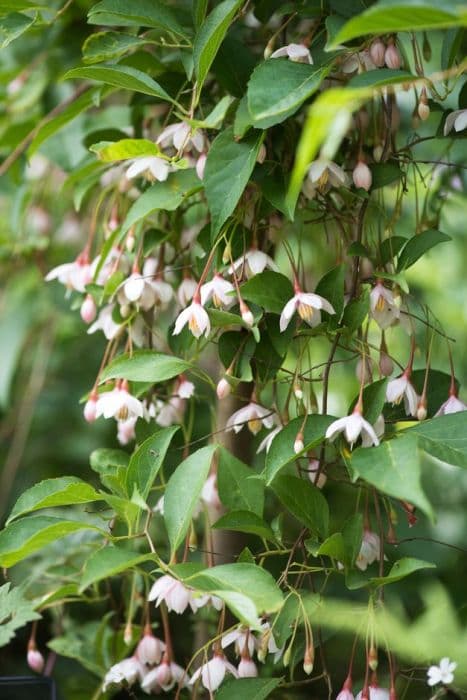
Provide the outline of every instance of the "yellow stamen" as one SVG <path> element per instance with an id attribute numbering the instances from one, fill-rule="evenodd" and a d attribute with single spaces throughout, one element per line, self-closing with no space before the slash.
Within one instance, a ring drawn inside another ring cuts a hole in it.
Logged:
<path id="1" fill-rule="evenodd" d="M 308 322 L 310 321 L 312 317 L 314 312 L 313 307 L 307 304 L 301 303 L 299 303 L 298 307 L 298 311 L 299 315 L 304 321 Z"/>

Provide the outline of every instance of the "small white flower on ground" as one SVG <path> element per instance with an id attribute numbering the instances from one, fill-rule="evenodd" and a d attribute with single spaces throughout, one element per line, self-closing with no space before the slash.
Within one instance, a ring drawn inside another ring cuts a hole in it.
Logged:
<path id="1" fill-rule="evenodd" d="M 268 268 L 274 271 L 278 271 L 278 267 L 271 257 L 265 253 L 255 248 L 251 248 L 242 256 L 235 261 L 234 262 L 229 269 L 229 275 L 240 269 L 245 271 L 246 276 L 250 278 Z"/>
<path id="2" fill-rule="evenodd" d="M 256 435 L 261 429 L 263 425 L 267 428 L 272 428 L 274 424 L 274 415 L 271 410 L 260 405 L 255 402 L 251 402 L 240 409 L 230 416 L 226 424 L 226 430 L 232 430 L 236 433 L 240 432 L 246 424 L 250 432 Z"/>
<path id="3" fill-rule="evenodd" d="M 96 410 L 96 417 L 102 416 L 107 419 L 113 417 L 120 421 L 125 421 L 129 418 L 142 418 L 144 414 L 143 404 L 135 397 L 131 395 L 125 385 L 119 385 L 110 391 L 101 393 L 97 401 Z"/>
<path id="4" fill-rule="evenodd" d="M 181 685 L 185 687 L 189 685 L 189 680 L 185 670 L 174 662 L 169 662 L 167 658 L 164 658 L 161 664 L 147 673 L 141 683 L 141 687 L 144 692 L 148 694 L 159 693 L 160 690 L 167 691 L 171 690 L 176 685 Z"/>
<path id="5" fill-rule="evenodd" d="M 444 127 L 444 135 L 447 136 L 453 127 L 456 132 L 464 131 L 467 127 L 467 109 L 463 109 L 451 112 L 446 119 Z"/>
<path id="6" fill-rule="evenodd" d="M 158 578 L 151 588 L 148 597 L 148 601 L 155 601 L 156 608 L 160 605 L 162 601 L 165 601 L 168 610 L 176 612 L 178 614 L 182 614 L 186 609 L 190 603 L 191 591 L 178 580 L 169 575 L 164 575 Z"/>
<path id="7" fill-rule="evenodd" d="M 201 296 L 201 302 L 203 307 L 211 298 L 215 306 L 219 308 L 223 306 L 227 308 L 231 306 L 235 303 L 235 297 L 231 294 L 234 290 L 234 286 L 230 282 L 226 280 L 218 273 L 216 273 L 212 280 L 202 285 L 200 290 Z"/>
<path id="8" fill-rule="evenodd" d="M 457 662 L 451 662 L 449 658 L 445 657 L 440 660 L 439 666 L 433 665 L 427 671 L 428 678 L 427 683 L 430 687 L 440 683 L 447 685 L 453 682 L 454 678 L 454 672 L 457 667 Z"/>
<path id="9" fill-rule="evenodd" d="M 383 331 L 400 317 L 400 309 L 391 290 L 387 289 L 381 282 L 377 282 L 370 293 L 370 314 Z"/>
<path id="10" fill-rule="evenodd" d="M 359 409 L 358 403 L 351 415 L 336 420 L 330 424 L 326 431 L 325 438 L 333 441 L 339 433 L 344 432 L 345 438 L 352 448 L 357 439 L 362 435 L 362 438 L 366 434 L 370 443 L 376 446 L 379 445 L 379 440 L 373 427 L 370 423 L 363 418 L 360 408 Z"/>
<path id="11" fill-rule="evenodd" d="M 313 60 L 307 47 L 303 44 L 291 43 L 276 50 L 271 54 L 270 58 L 278 58 L 285 57 L 294 62 L 313 64 Z"/>
<path id="12" fill-rule="evenodd" d="M 312 293 L 307 293 L 303 292 L 297 288 L 295 295 L 285 304 L 280 317 L 280 331 L 284 332 L 287 328 L 295 312 L 298 312 L 300 318 L 312 327 L 318 326 L 321 321 L 321 309 L 330 314 L 335 314 L 335 310 L 329 302 L 319 295 Z"/>
<path id="13" fill-rule="evenodd" d="M 181 122 L 167 126 L 162 132 L 157 139 L 157 143 L 163 148 L 172 146 L 178 151 L 188 149 L 193 147 L 200 153 L 204 151 L 205 140 L 202 131 L 194 129 L 186 122 Z"/>
<path id="14" fill-rule="evenodd" d="M 463 411 L 467 410 L 467 405 L 458 398 L 455 393 L 451 393 L 449 397 L 440 407 L 436 413 L 435 417 L 446 415 Z"/>
<path id="15" fill-rule="evenodd" d="M 404 372 L 401 376 L 390 381 L 387 386 L 386 393 L 386 400 L 390 403 L 395 404 L 399 404 L 403 398 L 406 415 L 410 415 L 416 418 L 419 398 L 415 389 L 411 383 L 406 372 Z"/>
<path id="16" fill-rule="evenodd" d="M 222 683 L 225 677 L 226 673 L 230 673 L 236 678 L 238 678 L 238 673 L 235 667 L 227 661 L 223 654 L 216 653 L 211 660 L 201 666 L 200 668 L 196 670 L 191 679 L 190 684 L 194 683 L 201 677 L 202 685 L 208 690 L 212 692 L 216 691 Z"/>
<path id="17" fill-rule="evenodd" d="M 179 304 L 183 307 L 187 306 L 192 299 L 196 291 L 198 285 L 196 281 L 190 276 L 186 276 L 182 281 L 178 289 L 177 293 L 177 297 Z"/>
<path id="18" fill-rule="evenodd" d="M 120 685 L 124 683 L 131 685 L 144 675 L 144 670 L 141 664 L 137 658 L 135 656 L 125 659 L 111 667 L 105 676 L 103 686 L 104 693 L 112 684 Z"/>
<path id="19" fill-rule="evenodd" d="M 179 315 L 176 320 L 173 335 L 178 335 L 187 323 L 191 333 L 198 339 L 204 332 L 205 336 L 209 335 L 211 328 L 209 317 L 207 313 L 201 304 L 194 300 L 191 305 L 184 309 Z"/>
<path id="20" fill-rule="evenodd" d="M 137 646 L 135 654 L 143 666 L 153 666 L 159 663 L 166 648 L 164 642 L 152 634 L 152 632 L 148 631 L 142 637 Z"/>
<path id="21" fill-rule="evenodd" d="M 356 560 L 356 565 L 361 571 L 365 571 L 369 565 L 380 559 L 380 539 L 378 535 L 368 529 L 364 529 L 361 547 Z"/>
<path id="22" fill-rule="evenodd" d="M 135 159 L 125 173 L 127 179 L 132 179 L 141 175 L 144 175 L 150 179 L 153 179 L 159 181 L 165 181 L 172 169 L 169 163 L 165 159 L 154 156 L 147 157 L 142 157 Z"/>

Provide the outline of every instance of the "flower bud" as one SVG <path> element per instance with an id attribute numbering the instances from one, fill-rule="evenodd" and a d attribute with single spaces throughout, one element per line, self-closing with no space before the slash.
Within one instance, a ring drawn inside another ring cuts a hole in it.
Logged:
<path id="1" fill-rule="evenodd" d="M 400 53 L 397 47 L 392 39 L 385 51 L 385 63 L 388 68 L 396 70 L 400 69 L 401 65 L 401 58 Z"/>
<path id="2" fill-rule="evenodd" d="M 128 621 L 125 627 L 123 635 L 123 640 L 126 646 L 131 645 L 133 636 L 132 631 L 132 625 L 131 621 Z"/>
<path id="3" fill-rule="evenodd" d="M 124 304 L 120 306 L 120 313 L 123 318 L 127 318 L 131 313 L 131 308 L 129 304 Z"/>
<path id="4" fill-rule="evenodd" d="M 368 664 L 369 668 L 373 671 L 377 671 L 376 670 L 378 666 L 378 658 L 377 651 L 374 646 L 371 646 L 368 653 Z"/>
<path id="5" fill-rule="evenodd" d="M 422 50 L 423 56 L 426 61 L 430 61 L 431 60 L 432 52 L 431 45 L 426 32 L 424 32 L 423 35 L 423 41 Z"/>
<path id="6" fill-rule="evenodd" d="M 380 371 L 383 376 L 389 376 L 393 373 L 394 366 L 393 362 L 386 352 L 380 351 L 379 363 L 379 367 Z"/>
<path id="7" fill-rule="evenodd" d="M 303 391 L 299 385 L 297 383 L 294 387 L 294 394 L 295 398 L 299 401 L 303 400 Z"/>
<path id="8" fill-rule="evenodd" d="M 420 99 L 418 105 L 418 110 L 417 108 L 418 115 L 423 122 L 428 119 L 430 115 L 430 108 L 428 104 L 427 94 L 426 92 L 426 88 L 424 87 L 421 92 Z"/>
<path id="9" fill-rule="evenodd" d="M 90 396 L 86 403 L 84 407 L 83 414 L 86 421 L 90 423 L 95 421 L 97 416 L 97 398 L 95 393 L 93 392 Z"/>
<path id="10" fill-rule="evenodd" d="M 290 644 L 287 649 L 285 651 L 283 655 L 283 663 L 284 667 L 287 667 L 289 665 L 291 657 L 292 646 Z"/>
<path id="11" fill-rule="evenodd" d="M 42 654 L 37 649 L 35 642 L 31 639 L 28 644 L 27 657 L 27 662 L 29 667 L 34 671 L 40 674 L 43 670 L 45 662 Z"/>
<path id="12" fill-rule="evenodd" d="M 97 312 L 96 305 L 92 296 L 89 293 L 85 298 L 81 306 L 80 310 L 80 314 L 83 321 L 88 324 L 92 322 L 95 318 Z"/>
<path id="13" fill-rule="evenodd" d="M 422 398 L 419 403 L 418 405 L 416 414 L 417 420 L 422 421 L 426 419 L 427 415 L 426 399 Z"/>
<path id="14" fill-rule="evenodd" d="M 370 57 L 374 64 L 378 67 L 384 66 L 385 62 L 385 54 L 386 48 L 384 44 L 381 39 L 377 39 L 372 42 L 369 51 Z"/>
<path id="15" fill-rule="evenodd" d="M 297 435 L 294 444 L 294 452 L 297 454 L 304 450 L 304 437 L 302 432 L 300 431 Z"/>
<path id="16" fill-rule="evenodd" d="M 365 189 L 367 191 L 371 188 L 372 182 L 372 176 L 371 171 L 364 161 L 359 160 L 356 166 L 353 171 L 352 175 L 353 181 L 356 187 Z"/>
<path id="17" fill-rule="evenodd" d="M 230 242 L 228 242 L 224 249 L 222 257 L 222 261 L 225 265 L 226 264 L 230 261 L 232 254 L 231 246 Z"/>
<path id="18" fill-rule="evenodd" d="M 310 675 L 313 670 L 314 664 L 314 650 L 313 646 L 308 646 L 305 652 L 303 665 L 303 669 L 306 674 Z"/>
<path id="19" fill-rule="evenodd" d="M 245 324 L 246 324 L 250 327 L 252 327 L 254 323 L 254 318 L 252 313 L 248 306 L 242 301 L 240 304 L 241 317 Z"/>
<path id="20" fill-rule="evenodd" d="M 383 145 L 381 144 L 377 144 L 373 149 L 373 157 L 375 161 L 376 162 L 380 162 L 381 159 L 383 154 Z"/>
<path id="21" fill-rule="evenodd" d="M 242 657 L 242 658 L 238 666 L 238 674 L 239 678 L 250 678 L 258 676 L 258 671 L 256 665 L 252 659 L 248 656 L 249 657 Z"/>
<path id="22" fill-rule="evenodd" d="M 227 379 L 223 377 L 218 383 L 216 389 L 216 393 L 219 400 L 226 398 L 231 392 L 231 387 Z"/>
<path id="23" fill-rule="evenodd" d="M 200 180 L 203 180 L 207 156 L 204 152 L 198 158 L 196 162 L 195 170 L 197 175 Z"/>
<path id="24" fill-rule="evenodd" d="M 270 57 L 273 52 L 274 46 L 274 40 L 275 42 L 274 36 L 268 43 L 265 48 L 263 54 L 265 60 L 266 60 Z"/>
<path id="25" fill-rule="evenodd" d="M 264 163 L 267 154 L 266 147 L 264 143 L 262 143 L 259 150 L 256 160 L 256 162 L 260 164 Z"/>

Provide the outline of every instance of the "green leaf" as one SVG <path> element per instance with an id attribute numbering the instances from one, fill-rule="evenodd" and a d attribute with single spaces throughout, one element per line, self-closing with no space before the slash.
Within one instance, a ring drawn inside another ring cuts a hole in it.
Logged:
<path id="1" fill-rule="evenodd" d="M 347 519 L 342 529 L 342 533 L 345 549 L 345 554 L 344 563 L 350 567 L 354 566 L 361 547 L 363 532 L 363 517 L 361 513 L 356 513 Z"/>
<path id="2" fill-rule="evenodd" d="M 155 479 L 162 465 L 171 441 L 174 435 L 178 430 L 180 426 L 171 426 L 159 430 L 143 442 L 131 457 L 126 474 L 126 490 L 130 499 L 136 489 L 145 501 L 153 485 Z"/>
<path id="3" fill-rule="evenodd" d="M 318 488 L 313 485 L 308 481 L 294 476 L 278 476 L 272 484 L 272 488 L 286 509 L 304 525 L 313 532 L 324 538 L 327 534 L 329 526 L 329 508 L 326 500 Z"/>
<path id="4" fill-rule="evenodd" d="M 414 558 L 410 557 L 404 557 L 394 563 L 387 575 L 382 577 L 375 577 L 370 579 L 370 583 L 376 586 L 385 585 L 399 581 L 405 578 L 415 572 L 424 569 L 429 569 L 436 568 L 435 564 Z"/>
<path id="5" fill-rule="evenodd" d="M 442 5 L 426 0 L 401 0 L 394 2 L 379 2 L 362 13 L 352 17 L 332 39 L 329 48 L 334 49 L 354 38 L 371 34 L 384 34 L 393 32 L 410 31 L 408 32 L 433 29 L 440 29 L 452 26 L 465 26 L 467 21 L 465 9 L 460 5 L 444 0 Z"/>
<path id="6" fill-rule="evenodd" d="M 128 51 L 146 45 L 148 41 L 140 37 L 118 32 L 107 31 L 105 32 L 97 32 L 90 35 L 85 41 L 82 48 L 83 59 L 84 63 L 89 64 L 115 59 L 126 53 Z"/>
<path id="7" fill-rule="evenodd" d="M 5 646 L 15 635 L 16 631 L 30 622 L 42 618 L 34 609 L 34 604 L 29 600 L 24 597 L 22 589 L 18 587 L 10 588 L 11 585 L 9 581 L 0 587 L 0 647 Z"/>
<path id="8" fill-rule="evenodd" d="M 389 162 L 379 163 L 372 164 L 370 168 L 372 175 L 372 190 L 383 187 L 401 179 L 402 171 L 397 163 Z"/>
<path id="9" fill-rule="evenodd" d="M 107 366 L 100 376 L 102 382 L 112 378 L 123 378 L 130 381 L 141 382 L 159 383 L 175 377 L 191 368 L 191 364 L 177 357 L 160 353 L 150 350 L 141 350 L 135 351 L 132 355 L 126 354 L 120 355 Z"/>
<path id="10" fill-rule="evenodd" d="M 219 128 L 224 119 L 229 108 L 235 99 L 227 94 L 219 101 L 211 112 L 202 120 L 187 120 L 189 123 L 198 128 L 211 129 Z"/>
<path id="11" fill-rule="evenodd" d="M 441 232 L 434 229 L 429 229 L 410 238 L 402 249 L 399 255 L 397 269 L 398 273 L 410 267 L 431 248 L 443 242 L 451 240 L 451 237 Z"/>
<path id="12" fill-rule="evenodd" d="M 203 486 L 208 476 L 213 455 L 217 447 L 216 445 L 209 445 L 198 450 L 185 459 L 176 469 L 170 478 L 164 496 L 164 517 L 173 556 L 183 541 L 191 522 L 193 512 L 197 503 Z"/>
<path id="13" fill-rule="evenodd" d="M 129 462 L 129 456 L 124 450 L 108 448 L 98 448 L 91 453 L 90 458 L 90 465 L 93 470 L 99 473 L 105 472 L 119 467 L 126 468 Z"/>
<path id="14" fill-rule="evenodd" d="M 17 12 L 24 10 L 44 9 L 44 5 L 40 3 L 35 2 L 28 0 L 0 0 L 0 17 L 16 11 Z"/>
<path id="15" fill-rule="evenodd" d="M 392 260 L 398 254 L 401 249 L 407 242 L 407 238 L 402 236 L 391 236 L 383 240 L 378 252 L 379 257 L 379 261 L 381 265 L 385 265 Z"/>
<path id="16" fill-rule="evenodd" d="M 97 81 L 107 84 L 120 89 L 124 89 L 158 98 L 176 104 L 176 103 L 159 84 L 145 73 L 129 66 L 108 64 L 104 64 L 86 67 L 80 67 L 69 70 L 63 77 L 64 80 L 75 79 L 81 79 Z"/>
<path id="17" fill-rule="evenodd" d="M 243 0 L 225 0 L 215 7 L 201 25 L 195 37 L 193 47 L 193 56 L 195 72 L 197 79 L 197 90 L 199 94 L 211 66 L 230 25 L 234 19 L 237 11 L 243 3 Z"/>
<path id="18" fill-rule="evenodd" d="M 258 614 L 275 612 L 281 608 L 283 601 L 282 594 L 276 582 L 270 573 L 257 565 L 245 563 L 235 563 L 216 566 L 202 571 L 186 578 L 184 582 L 198 590 L 208 592 L 214 592 L 231 591 L 245 595 L 252 600 L 255 605 Z"/>
<path id="19" fill-rule="evenodd" d="M 81 479 L 74 477 L 63 477 L 44 480 L 23 492 L 16 502 L 7 521 L 6 525 L 16 518 L 30 512 L 44 508 L 85 503 L 102 500 L 102 496 L 93 488 Z"/>
<path id="20" fill-rule="evenodd" d="M 317 551 L 317 555 L 326 555 L 340 562 L 344 562 L 345 556 L 345 545 L 342 534 L 343 533 L 337 532 L 329 536 L 319 547 Z"/>
<path id="21" fill-rule="evenodd" d="M 34 24 L 36 19 L 36 14 L 32 17 L 26 15 L 18 12 L 14 12 L 4 17 L 0 18 L 0 48 L 6 48 L 9 44 L 20 36 Z"/>
<path id="22" fill-rule="evenodd" d="M 220 498 L 223 504 L 232 510 L 247 510 L 261 517 L 263 512 L 264 502 L 264 482 L 256 477 L 256 472 L 235 457 L 226 448 L 220 447 L 217 477 L 217 484 Z"/>
<path id="23" fill-rule="evenodd" d="M 51 543 L 72 533 L 86 529 L 101 532 L 98 528 L 83 521 L 77 522 L 50 516 L 31 516 L 12 523 L 0 532 L 0 566 L 8 568 Z"/>
<path id="24" fill-rule="evenodd" d="M 321 67 L 286 60 L 270 59 L 259 64 L 255 69 L 248 84 L 247 99 L 253 126 L 264 129 L 281 122 L 296 112 L 304 101 L 317 91 L 323 80 L 330 71 L 333 64 Z"/>
<path id="25" fill-rule="evenodd" d="M 411 83 L 417 80 L 417 76 L 405 71 L 386 68 L 380 68 L 377 70 L 372 70 L 361 73 L 353 77 L 348 84 L 350 88 L 369 88 L 376 89 L 388 85 L 400 83 Z"/>
<path id="26" fill-rule="evenodd" d="M 150 553 L 143 554 L 120 547 L 109 545 L 96 550 L 86 561 L 80 584 L 80 592 L 82 592 L 90 585 L 104 579 L 132 569 L 142 562 L 154 559 L 153 555 Z"/>
<path id="27" fill-rule="evenodd" d="M 269 270 L 264 271 L 255 275 L 249 280 L 241 286 L 241 293 L 243 298 L 256 304 L 262 307 L 267 311 L 279 314 L 282 312 L 284 306 L 294 295 L 293 287 L 289 279 L 283 274 Z"/>
<path id="28" fill-rule="evenodd" d="M 159 210 L 172 211 L 176 210 L 188 197 L 202 189 L 202 185 L 193 168 L 174 173 L 168 177 L 167 181 L 157 183 L 141 194 L 131 207 L 121 227 L 121 233 L 122 237 L 130 228 L 140 221 L 145 219 Z"/>
<path id="29" fill-rule="evenodd" d="M 281 469 L 291 462 L 298 458 L 294 450 L 294 443 L 298 432 L 302 429 L 303 418 L 298 417 L 287 424 L 274 438 L 266 458 L 266 462 L 264 472 L 264 478 L 269 486 Z M 331 416 L 315 415 L 309 415 L 306 420 L 303 431 L 304 453 L 317 446 L 324 441 L 326 429 L 335 419 Z"/>
<path id="30" fill-rule="evenodd" d="M 420 447 L 429 454 L 444 462 L 467 469 L 467 412 L 461 412 L 442 416 L 424 421 L 405 431 L 407 435 L 416 435 Z"/>
<path id="31" fill-rule="evenodd" d="M 361 326 L 368 314 L 369 308 L 369 290 L 368 286 L 363 286 L 359 297 L 351 299 L 345 307 L 342 319 L 342 324 L 350 333 L 354 333 Z"/>
<path id="32" fill-rule="evenodd" d="M 261 135 L 252 135 L 238 143 L 234 138 L 232 127 L 219 134 L 213 142 L 208 153 L 204 178 L 205 191 L 211 216 L 212 240 L 216 236 L 227 219 L 233 212 L 248 182 L 255 165 L 262 139 Z"/>
<path id="33" fill-rule="evenodd" d="M 129 3 L 125 0 L 103 0 L 93 6 L 88 12 L 88 23 L 104 26 L 127 26 L 159 28 L 172 32 L 187 39 L 187 34 L 185 30 L 179 23 L 171 10 L 158 0 L 133 0 Z"/>
<path id="34" fill-rule="evenodd" d="M 342 315 L 344 307 L 344 293 L 345 269 L 345 265 L 338 265 L 323 276 L 316 286 L 315 292 L 329 301 L 335 310 L 335 314 L 330 317 L 330 323 L 331 327 L 337 327 L 339 321 Z"/>
<path id="35" fill-rule="evenodd" d="M 281 683 L 281 678 L 240 678 L 223 683 L 216 695 L 216 700 L 244 700 L 265 700 L 275 689 Z"/>
<path id="36" fill-rule="evenodd" d="M 416 436 L 407 433 L 401 437 L 383 442 L 379 447 L 359 448 L 353 452 L 350 463 L 354 473 L 384 493 L 407 501 L 418 507 L 431 518 L 433 517 L 432 509 L 421 486 L 421 474 L 420 455 Z"/>
<path id="37" fill-rule="evenodd" d="M 270 541 L 275 542 L 275 536 L 269 525 L 260 517 L 256 513 L 244 510 L 232 510 L 214 523 L 212 527 L 215 529 L 219 529 L 243 532 L 249 534 L 253 534 Z"/>
<path id="38" fill-rule="evenodd" d="M 147 156 L 156 156 L 160 155 L 160 151 L 155 143 L 146 139 L 122 139 L 115 142 L 103 142 L 97 143 L 90 147 L 90 150 L 95 153 L 102 162 L 111 162 L 136 158 Z"/>
<path id="39" fill-rule="evenodd" d="M 373 425 L 382 412 L 386 401 L 386 390 L 388 379 L 384 378 L 366 386 L 363 392 L 363 414 L 365 419 Z M 350 414 L 357 402 L 358 398 L 357 396 L 349 407 L 348 413 Z"/>

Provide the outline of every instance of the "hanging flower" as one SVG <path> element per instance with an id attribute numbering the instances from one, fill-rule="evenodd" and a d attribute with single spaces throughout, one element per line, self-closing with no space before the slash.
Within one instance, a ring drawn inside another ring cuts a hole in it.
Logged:
<path id="1" fill-rule="evenodd" d="M 263 451 L 267 454 L 275 437 L 282 429 L 282 425 L 278 425 L 269 432 L 261 442 L 257 449 L 257 455 Z"/>
<path id="2" fill-rule="evenodd" d="M 436 413 L 434 417 L 438 417 L 443 415 L 447 415 L 467 410 L 467 405 L 459 399 L 455 393 L 451 393 L 449 397 L 440 407 Z"/>
<path id="3" fill-rule="evenodd" d="M 277 266 L 270 256 L 263 252 L 255 248 L 251 248 L 242 256 L 233 263 L 229 269 L 229 274 L 231 274 L 239 269 L 243 269 L 248 279 L 268 268 L 274 271 L 278 271 Z"/>
<path id="4" fill-rule="evenodd" d="M 359 437 L 365 435 L 369 438 L 370 444 L 379 445 L 379 440 L 373 427 L 370 423 L 363 418 L 360 406 L 357 404 L 352 413 L 346 417 L 338 419 L 329 425 L 326 431 L 325 438 L 333 441 L 339 433 L 344 432 L 345 437 L 351 448 Z"/>
<path id="5" fill-rule="evenodd" d="M 137 419 L 136 417 L 130 417 L 125 420 L 117 422 L 117 436 L 118 442 L 122 445 L 127 445 L 136 438 L 136 433 L 135 431 Z"/>
<path id="6" fill-rule="evenodd" d="M 332 161 L 321 157 L 311 163 L 308 169 L 307 176 L 303 186 L 303 190 L 306 196 L 311 199 L 319 192 L 323 194 L 327 192 L 333 187 L 348 186 L 348 180 L 347 176 L 341 167 Z"/>
<path id="7" fill-rule="evenodd" d="M 360 550 L 356 560 L 356 565 L 361 571 L 365 571 L 369 565 L 380 560 L 380 539 L 378 535 L 365 527 Z"/>
<path id="8" fill-rule="evenodd" d="M 125 174 L 127 179 L 132 179 L 141 175 L 143 175 L 152 180 L 163 181 L 167 180 L 168 176 L 172 169 L 167 160 L 156 156 L 149 156 L 136 158 L 127 170 Z"/>
<path id="9" fill-rule="evenodd" d="M 451 684 L 454 679 L 454 672 L 457 667 L 457 662 L 451 662 L 449 658 L 445 657 L 440 660 L 439 666 L 434 665 L 430 666 L 427 672 L 428 679 L 427 683 L 430 687 L 441 683 L 445 685 Z"/>
<path id="10" fill-rule="evenodd" d="M 178 151 L 185 150 L 194 147 L 199 153 L 203 152 L 205 144 L 205 139 L 202 131 L 198 129 L 193 129 L 187 122 L 181 122 L 167 126 L 162 132 L 157 139 L 157 143 L 163 148 L 172 146 Z"/>
<path id="11" fill-rule="evenodd" d="M 103 692 L 106 692 L 110 685 L 120 685 L 122 684 L 133 685 L 136 681 L 144 676 L 144 669 L 138 659 L 134 655 L 133 657 L 127 658 L 112 666 L 106 674 L 104 679 L 103 688 Z"/>
<path id="12" fill-rule="evenodd" d="M 114 304 L 109 304 L 101 309 L 97 319 L 89 327 L 86 333 L 91 334 L 101 329 L 107 340 L 111 340 L 116 337 L 120 329 L 120 324 L 116 323 L 113 318 Z"/>
<path id="13" fill-rule="evenodd" d="M 217 484 L 217 475 L 214 473 L 208 477 L 203 486 L 200 497 L 201 501 L 206 507 L 210 520 L 213 522 L 219 518 L 223 510 L 223 506 L 219 496 Z"/>
<path id="14" fill-rule="evenodd" d="M 192 299 L 196 291 L 198 284 L 193 278 L 189 276 L 185 276 L 182 281 L 178 289 L 177 294 L 177 298 L 181 306 L 183 307 L 187 306 Z"/>
<path id="15" fill-rule="evenodd" d="M 169 661 L 166 656 L 160 665 L 148 672 L 143 679 L 141 683 L 141 687 L 144 692 L 148 694 L 159 693 L 161 689 L 166 692 L 170 690 L 176 685 L 181 685 L 186 688 L 189 684 L 189 680 L 185 670 L 177 664 Z"/>
<path id="16" fill-rule="evenodd" d="M 183 310 L 176 319 L 173 335 L 179 335 L 184 327 L 187 323 L 191 333 L 198 339 L 204 333 L 206 337 L 209 335 L 211 328 L 209 317 L 207 313 L 199 301 L 193 300 L 192 304 Z"/>
<path id="17" fill-rule="evenodd" d="M 384 434 L 385 430 L 385 422 L 384 415 L 380 414 L 377 419 L 373 426 L 374 431 L 379 440 Z M 362 433 L 362 447 L 369 447 L 373 444 L 372 439 L 367 433 Z"/>
<path id="18" fill-rule="evenodd" d="M 176 612 L 178 614 L 182 614 L 186 609 L 190 603 L 191 591 L 183 583 L 169 575 L 164 575 L 158 578 L 151 588 L 148 597 L 148 601 L 155 601 L 156 608 L 160 605 L 162 601 L 165 601 L 168 610 Z"/>
<path id="19" fill-rule="evenodd" d="M 28 644 L 27 653 L 27 663 L 30 668 L 37 673 L 42 673 L 44 668 L 45 662 L 44 658 L 42 654 L 37 648 L 34 639 L 31 639 Z"/>
<path id="20" fill-rule="evenodd" d="M 221 645 L 223 650 L 232 644 L 234 644 L 235 653 L 240 657 L 243 653 L 246 648 L 250 656 L 252 656 L 258 644 L 257 639 L 249 628 L 239 627 L 223 635 L 221 639 Z"/>
<path id="21" fill-rule="evenodd" d="M 238 673 L 234 666 L 226 660 L 225 656 L 221 653 L 215 653 L 212 659 L 196 670 L 191 679 L 190 684 L 194 684 L 200 677 L 203 685 L 206 689 L 212 692 L 216 691 L 222 683 L 225 677 L 226 673 L 230 673 L 236 678 L 238 678 Z"/>
<path id="22" fill-rule="evenodd" d="M 390 694 L 388 690 L 384 688 L 377 686 L 371 685 L 369 688 L 369 700 L 390 700 Z M 362 700 L 362 691 L 356 696 L 356 700 Z"/>
<path id="23" fill-rule="evenodd" d="M 398 405 L 403 398 L 406 415 L 410 415 L 416 418 L 419 401 L 419 398 L 415 389 L 409 379 L 409 374 L 405 371 L 401 376 L 390 381 L 387 386 L 386 393 L 386 400 L 390 403 Z"/>
<path id="24" fill-rule="evenodd" d="M 258 676 L 258 670 L 256 665 L 249 655 L 244 655 L 241 659 L 237 668 L 238 678 L 252 678 Z"/>
<path id="25" fill-rule="evenodd" d="M 444 127 L 444 135 L 447 136 L 453 128 L 457 132 L 464 131 L 467 127 L 467 109 L 460 110 L 456 110 L 450 113 L 446 119 Z"/>
<path id="26" fill-rule="evenodd" d="M 226 430 L 232 430 L 236 433 L 240 432 L 246 424 L 250 432 L 256 435 L 261 429 L 263 425 L 267 428 L 272 428 L 274 424 L 274 414 L 268 409 L 253 401 L 231 415 L 226 424 Z"/>
<path id="27" fill-rule="evenodd" d="M 86 252 L 79 254 L 74 262 L 62 264 L 52 269 L 45 277 L 45 281 L 51 281 L 56 279 L 69 290 L 73 290 L 84 294 L 86 285 L 92 281 L 94 271 Z"/>
<path id="28" fill-rule="evenodd" d="M 297 312 L 302 320 L 312 327 L 317 326 L 321 321 L 321 309 L 330 314 L 335 314 L 334 308 L 328 301 L 318 294 L 302 292 L 298 286 L 296 286 L 296 294 L 285 304 L 280 317 L 280 331 L 284 332 L 287 328 L 294 313 Z"/>
<path id="29" fill-rule="evenodd" d="M 370 314 L 383 331 L 395 321 L 399 319 L 400 315 L 400 310 L 397 304 L 394 296 L 391 290 L 387 289 L 379 280 L 370 292 Z"/>
<path id="30" fill-rule="evenodd" d="M 303 44 L 291 43 L 276 50 L 271 54 L 270 58 L 278 58 L 285 57 L 294 62 L 313 64 L 313 60 L 307 47 Z"/>
<path id="31" fill-rule="evenodd" d="M 137 646 L 135 654 L 136 656 L 143 666 L 153 666 L 159 663 L 166 648 L 164 642 L 154 636 L 149 629 L 142 637 Z"/>
<path id="32" fill-rule="evenodd" d="M 185 375 L 180 375 L 178 379 L 178 383 L 176 389 L 176 393 L 179 398 L 183 399 L 187 399 L 193 396 L 195 388 L 193 383 L 186 379 Z"/>
<path id="33" fill-rule="evenodd" d="M 144 310 L 148 310 L 154 306 L 156 301 L 156 294 L 153 286 L 150 280 L 142 275 L 138 272 L 133 272 L 120 287 L 118 293 L 118 300 L 121 305 L 132 303 L 136 304 Z"/>
<path id="34" fill-rule="evenodd" d="M 129 393 L 126 382 L 117 385 L 117 386 L 110 391 L 101 393 L 97 401 L 96 410 L 96 417 L 102 416 L 107 419 L 113 417 L 120 421 L 125 421 L 129 418 L 142 418 L 144 413 L 143 404 L 135 397 Z"/>
<path id="35" fill-rule="evenodd" d="M 218 273 L 216 273 L 212 280 L 202 285 L 200 290 L 201 298 L 201 302 L 203 307 L 211 298 L 215 306 L 219 308 L 223 306 L 228 308 L 235 303 L 235 298 L 231 294 L 234 290 L 234 286 L 230 282 L 226 280 Z"/>

